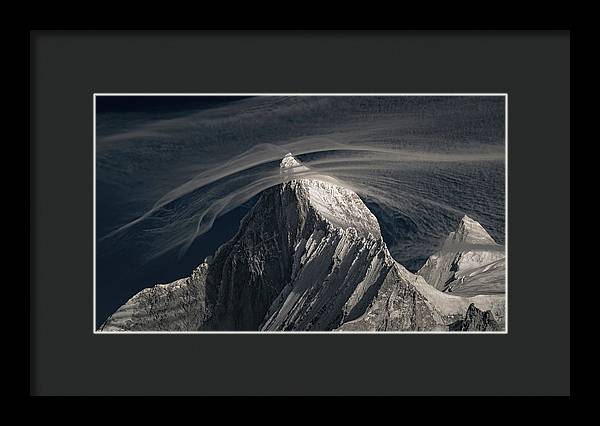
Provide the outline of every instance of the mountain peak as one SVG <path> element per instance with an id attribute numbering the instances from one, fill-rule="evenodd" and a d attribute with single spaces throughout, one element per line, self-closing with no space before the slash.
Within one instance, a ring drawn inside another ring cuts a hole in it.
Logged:
<path id="1" fill-rule="evenodd" d="M 432 255 L 418 272 L 431 285 L 439 290 L 457 293 L 471 291 L 476 287 L 481 280 L 477 281 L 474 275 L 478 273 L 488 273 L 488 277 L 497 275 L 497 271 L 504 267 L 504 263 L 496 264 L 493 263 L 505 257 L 505 254 L 481 224 L 464 214 L 456 229 L 448 235 L 441 250 Z M 485 288 L 480 286 L 476 289 L 479 294 L 497 293 L 496 281 L 486 279 Z M 503 282 L 499 285 L 502 289 Z"/>
<path id="2" fill-rule="evenodd" d="M 354 228 L 360 236 L 366 236 L 369 234 L 376 238 L 380 238 L 381 234 L 379 224 L 376 218 L 360 198 L 355 192 L 339 184 L 335 184 L 318 178 L 312 179 L 300 179 L 297 183 L 297 188 L 300 190 L 299 197 L 312 207 L 313 211 L 332 225 L 339 228 L 344 229 Z"/>
<path id="3" fill-rule="evenodd" d="M 466 214 L 462 216 L 461 223 L 478 223 L 475 221 L 467 215 Z"/>
<path id="4" fill-rule="evenodd" d="M 292 153 L 287 153 L 280 162 L 280 172 L 284 175 L 283 188 L 293 192 L 300 203 L 310 206 L 317 215 L 335 227 L 345 229 L 354 228 L 357 233 L 365 237 L 370 234 L 377 239 L 381 238 L 381 233 L 378 221 L 355 192 L 348 188 L 343 183 L 331 176 L 318 174 L 314 169 L 310 174 L 311 169 L 294 157 Z"/>
<path id="5" fill-rule="evenodd" d="M 305 166 L 297 159 L 290 153 L 287 153 L 283 158 L 280 163 L 280 173 L 286 176 L 286 180 L 291 178 L 293 179 L 297 173 L 302 172 L 306 172 L 310 170 L 309 168 Z"/>
<path id="6" fill-rule="evenodd" d="M 301 163 L 291 154 L 293 153 L 287 153 L 283 158 L 280 163 L 280 168 L 292 168 L 301 165 Z"/>
<path id="7" fill-rule="evenodd" d="M 461 242 L 485 244 L 497 244 L 494 240 L 484 228 L 481 224 L 468 216 L 464 214 L 455 232 L 449 233 L 448 242 Z"/>

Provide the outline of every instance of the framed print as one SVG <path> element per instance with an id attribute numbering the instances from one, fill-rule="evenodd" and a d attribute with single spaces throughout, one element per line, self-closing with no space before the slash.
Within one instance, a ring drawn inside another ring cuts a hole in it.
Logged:
<path id="1" fill-rule="evenodd" d="M 569 31 L 78 31 L 33 30 L 29 33 L 30 225 L 29 343 L 30 355 L 30 395 L 149 396 L 483 396 L 512 395 L 571 396 L 571 271 L 570 267 L 571 35 Z"/>

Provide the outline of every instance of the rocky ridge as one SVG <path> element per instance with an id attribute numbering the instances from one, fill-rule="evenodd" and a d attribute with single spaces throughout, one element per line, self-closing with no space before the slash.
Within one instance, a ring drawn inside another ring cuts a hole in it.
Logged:
<path id="1" fill-rule="evenodd" d="M 281 162 L 282 183 L 263 192 L 259 200 L 242 221 L 236 235 L 220 247 L 210 261 L 205 261 L 188 277 L 170 284 L 154 286 L 137 294 L 108 318 L 98 331 L 234 331 L 238 330 L 289 331 L 316 331 L 327 330 L 350 331 L 425 331 L 448 330 L 450 325 L 462 320 L 471 305 L 493 313 L 502 328 L 504 313 L 504 294 L 475 295 L 464 297 L 440 291 L 427 283 L 423 276 L 412 274 L 393 259 L 382 237 L 378 222 L 356 193 L 339 185 L 329 177 L 295 177 L 308 169 L 289 153 Z M 477 267 L 479 254 L 461 257 L 457 272 L 468 271 L 467 266 Z M 470 222 L 458 228 L 453 238 L 461 241 L 466 229 L 478 228 Z M 431 276 L 443 276 L 446 272 L 442 271 Z"/>

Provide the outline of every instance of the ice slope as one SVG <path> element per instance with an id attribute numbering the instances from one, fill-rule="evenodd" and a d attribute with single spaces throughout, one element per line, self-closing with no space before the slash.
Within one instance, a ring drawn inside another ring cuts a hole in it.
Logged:
<path id="1" fill-rule="evenodd" d="M 430 256 L 424 265 L 417 273 L 438 290 L 460 294 L 466 296 L 478 294 L 489 294 L 504 293 L 505 253 L 502 247 L 497 245 L 493 239 L 478 222 L 465 215 L 461 220 L 456 231 L 450 233 L 440 251 Z"/>

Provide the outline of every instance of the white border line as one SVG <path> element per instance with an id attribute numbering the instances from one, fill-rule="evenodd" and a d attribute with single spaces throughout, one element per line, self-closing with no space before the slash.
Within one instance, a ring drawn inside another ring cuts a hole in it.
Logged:
<path id="1" fill-rule="evenodd" d="M 93 97 L 93 334 L 97 334 L 96 317 L 96 95 L 94 92 Z"/>
<path id="2" fill-rule="evenodd" d="M 93 335 L 121 335 L 144 334 L 166 334 L 170 335 L 193 334 L 253 334 L 258 335 L 281 334 L 305 334 L 314 335 L 318 334 L 337 335 L 351 334 L 370 335 L 422 334 L 431 335 L 459 335 L 463 334 L 474 335 L 489 335 L 508 334 L 508 214 L 508 93 L 93 93 L 93 329 Z M 415 331 L 266 331 L 101 331 L 96 331 L 96 100 L 96 96 L 246 96 L 424 96 L 504 96 L 505 102 L 505 257 L 506 261 L 505 272 L 505 326 L 503 331 Z"/>
<path id="3" fill-rule="evenodd" d="M 505 205 L 505 310 L 504 315 L 505 329 L 505 333 L 508 334 L 508 284 L 508 265 L 509 261 L 508 256 L 508 94 L 505 94 L 505 197 L 504 201 Z"/>

